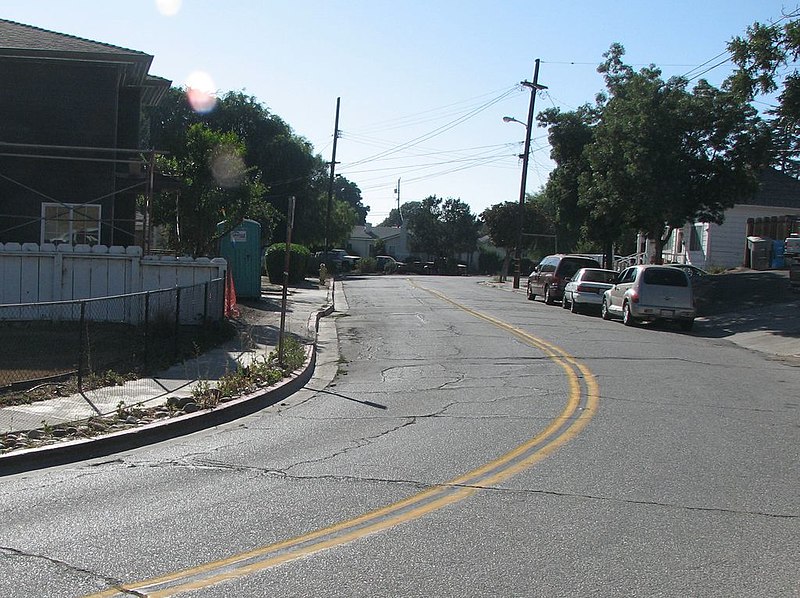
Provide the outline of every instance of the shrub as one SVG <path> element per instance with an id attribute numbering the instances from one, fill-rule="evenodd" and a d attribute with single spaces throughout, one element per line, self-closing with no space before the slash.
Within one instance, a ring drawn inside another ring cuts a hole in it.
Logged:
<path id="1" fill-rule="evenodd" d="M 265 263 L 270 282 L 274 284 L 283 284 L 283 273 L 285 261 L 285 243 L 277 243 L 268 247 L 265 254 Z M 297 284 L 305 279 L 308 267 L 308 262 L 311 255 L 309 249 L 302 245 L 292 244 L 290 248 L 289 283 Z"/>

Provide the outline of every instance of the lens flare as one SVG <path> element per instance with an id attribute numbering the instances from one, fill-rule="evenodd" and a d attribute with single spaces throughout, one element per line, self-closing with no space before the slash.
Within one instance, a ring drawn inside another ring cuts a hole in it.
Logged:
<path id="1" fill-rule="evenodd" d="M 214 109 L 217 101 L 215 85 L 210 75 L 201 71 L 195 71 L 189 75 L 186 82 L 187 94 L 187 98 L 193 110 L 200 113 L 207 113 Z"/>
<path id="2" fill-rule="evenodd" d="M 182 0 L 155 0 L 156 8 L 162 15 L 167 16 L 174 16 L 181 10 Z"/>
<path id="3" fill-rule="evenodd" d="M 221 146 L 216 148 L 211 157 L 210 162 L 210 167 L 214 178 L 218 185 L 224 188 L 233 188 L 241 185 L 244 179 L 246 171 L 246 167 L 242 158 L 232 147 Z"/>

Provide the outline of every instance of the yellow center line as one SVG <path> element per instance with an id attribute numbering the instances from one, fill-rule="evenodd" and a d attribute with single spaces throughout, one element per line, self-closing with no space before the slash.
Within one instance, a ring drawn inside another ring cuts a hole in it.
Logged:
<path id="1" fill-rule="evenodd" d="M 455 307 L 508 332 L 521 341 L 537 349 L 562 368 L 567 378 L 569 390 L 566 404 L 561 413 L 536 435 L 498 458 L 462 475 L 409 497 L 348 520 L 290 539 L 177 572 L 125 586 L 125 591 L 143 592 L 149 597 L 158 598 L 211 586 L 223 581 L 241 577 L 293 560 L 305 557 L 417 519 L 442 508 L 462 501 L 481 488 L 494 486 L 531 467 L 577 436 L 586 426 L 596 411 L 599 400 L 599 387 L 595 377 L 588 368 L 562 349 L 492 316 L 473 310 L 450 299 L 441 293 L 412 283 Z M 101 598 L 122 595 L 119 587 L 86 597 Z M 586 405 L 580 410 L 582 399 Z"/>

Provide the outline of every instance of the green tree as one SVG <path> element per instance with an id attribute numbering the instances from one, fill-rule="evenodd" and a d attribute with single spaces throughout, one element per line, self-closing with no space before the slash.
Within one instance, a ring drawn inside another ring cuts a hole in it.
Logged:
<path id="1" fill-rule="evenodd" d="M 444 257 L 454 257 L 460 254 L 473 252 L 476 248 L 478 236 L 478 222 L 476 217 L 472 212 L 469 205 L 459 199 L 449 198 L 442 203 L 440 215 L 440 226 L 442 233 L 441 246 Z"/>
<path id="2" fill-rule="evenodd" d="M 425 254 L 440 257 L 443 251 L 440 221 L 442 200 L 434 195 L 425 198 L 422 202 L 411 202 L 403 205 L 411 208 L 408 213 L 404 213 L 404 221 L 408 229 L 410 250 L 414 253 Z M 412 205 L 417 203 L 418 206 Z"/>
<path id="3" fill-rule="evenodd" d="M 321 246 L 324 240 L 329 180 L 327 163 L 313 152 L 311 143 L 295 134 L 287 123 L 271 112 L 254 97 L 240 92 L 228 92 L 219 99 L 214 109 L 206 113 L 198 113 L 191 110 L 184 89 L 172 88 L 158 107 L 150 109 L 150 142 L 157 149 L 180 155 L 187 142 L 189 129 L 195 124 L 203 124 L 212 130 L 233 133 L 244 142 L 246 149 L 244 157 L 246 167 L 255 169 L 267 191 L 266 200 L 275 210 L 263 213 L 267 220 L 262 222 L 262 244 L 270 243 L 272 230 L 282 239 L 289 197 L 295 197 L 295 226 L 292 238 L 299 243 Z M 330 240 L 341 244 L 348 238 L 352 225 L 358 220 L 357 209 L 365 209 L 360 204 L 360 190 L 345 179 L 336 177 L 344 197 L 337 197 L 335 189 L 331 214 Z M 346 209 L 349 204 L 354 209 Z"/>
<path id="4" fill-rule="evenodd" d="M 453 258 L 459 254 L 474 251 L 477 245 L 478 231 L 477 217 L 472 213 L 468 205 L 459 199 L 450 198 L 443 200 L 434 195 L 425 198 L 422 202 L 409 202 L 403 205 L 404 220 L 409 232 L 409 244 L 412 252 L 437 257 Z"/>
<path id="5" fill-rule="evenodd" d="M 594 128 L 598 119 L 598 110 L 587 105 L 570 112 L 563 112 L 557 108 L 548 109 L 538 115 L 539 122 L 548 128 L 548 136 L 551 149 L 551 157 L 556 165 L 549 175 L 542 200 L 545 208 L 549 208 L 562 247 L 573 248 L 589 233 L 587 225 L 595 214 L 586 201 L 581 201 L 581 180 L 590 181 L 591 169 L 586 150 L 594 138 Z M 607 231 L 600 226 L 599 232 Z"/>
<path id="6" fill-rule="evenodd" d="M 510 259 L 516 247 L 518 237 L 519 215 L 519 203 L 508 201 L 503 203 L 493 205 L 482 212 L 481 217 L 486 227 L 490 240 L 494 246 L 505 250 L 501 272 L 501 281 L 503 281 L 509 270 Z"/>
<path id="7" fill-rule="evenodd" d="M 662 81 L 660 70 L 652 65 L 637 72 L 621 61 L 625 51 L 620 44 L 613 44 L 598 69 L 605 77 L 608 94 L 599 98 L 600 119 L 594 129 L 594 139 L 586 149 L 592 175 L 582 178 L 581 192 L 592 211 L 600 215 L 599 222 L 612 225 L 614 214 L 621 226 L 643 232 L 656 243 L 656 255 L 660 256 L 663 243 L 670 229 L 695 219 L 721 223 L 725 211 L 739 199 L 747 197 L 755 190 L 757 170 L 765 163 L 769 136 L 754 109 L 735 95 L 718 90 L 701 80 L 692 92 L 687 91 L 687 81 L 681 77 Z"/>
<path id="8" fill-rule="evenodd" d="M 221 234 L 227 233 L 245 218 L 268 219 L 270 209 L 264 198 L 265 188 L 253 171 L 247 168 L 244 162 L 245 146 L 234 133 L 216 133 L 200 123 L 188 128 L 185 145 L 179 154 L 161 159 L 159 169 L 180 182 L 180 192 L 163 194 L 155 204 L 154 222 L 165 226 L 170 247 L 180 252 L 195 256 L 215 254 L 216 243 L 221 235 L 217 233 L 217 223 L 224 221 L 230 224 Z"/>
<path id="9" fill-rule="evenodd" d="M 747 28 L 746 35 L 733 38 L 727 45 L 731 58 L 738 68 L 725 83 L 725 87 L 747 100 L 751 100 L 759 94 L 769 94 L 778 91 L 778 106 L 766 112 L 772 117 L 769 123 L 773 134 L 774 147 L 772 161 L 775 166 L 793 176 L 800 176 L 800 74 L 795 64 L 800 53 L 800 9 L 785 15 L 778 24 L 766 25 L 757 22 Z"/>
<path id="10" fill-rule="evenodd" d="M 370 210 L 370 206 L 364 206 L 362 202 L 362 196 L 361 191 L 357 185 L 353 182 L 340 175 L 335 175 L 333 183 L 333 197 L 338 201 L 350 206 L 354 211 L 356 215 L 356 220 L 353 224 L 365 225 L 367 216 Z"/>

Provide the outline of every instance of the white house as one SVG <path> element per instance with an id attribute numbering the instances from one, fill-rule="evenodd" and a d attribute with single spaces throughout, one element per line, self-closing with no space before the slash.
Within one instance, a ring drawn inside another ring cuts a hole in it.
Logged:
<path id="1" fill-rule="evenodd" d="M 760 177 L 759 189 L 749 201 L 736 204 L 726 212 L 722 225 L 700 222 L 690 223 L 674 231 L 665 245 L 662 256 L 665 262 L 689 263 L 702 268 L 716 266 L 728 268 L 746 265 L 747 237 L 753 235 L 769 237 L 782 240 L 800 220 L 800 181 L 773 169 L 764 169 Z M 759 228 L 762 223 L 768 225 Z"/>
<path id="2" fill-rule="evenodd" d="M 371 256 L 371 249 L 379 239 L 384 242 L 384 254 L 389 255 L 400 261 L 405 260 L 410 254 L 408 247 L 408 232 L 405 226 L 397 227 L 377 227 L 368 224 L 354 226 L 348 241 L 348 249 L 352 254 L 367 257 Z"/>

